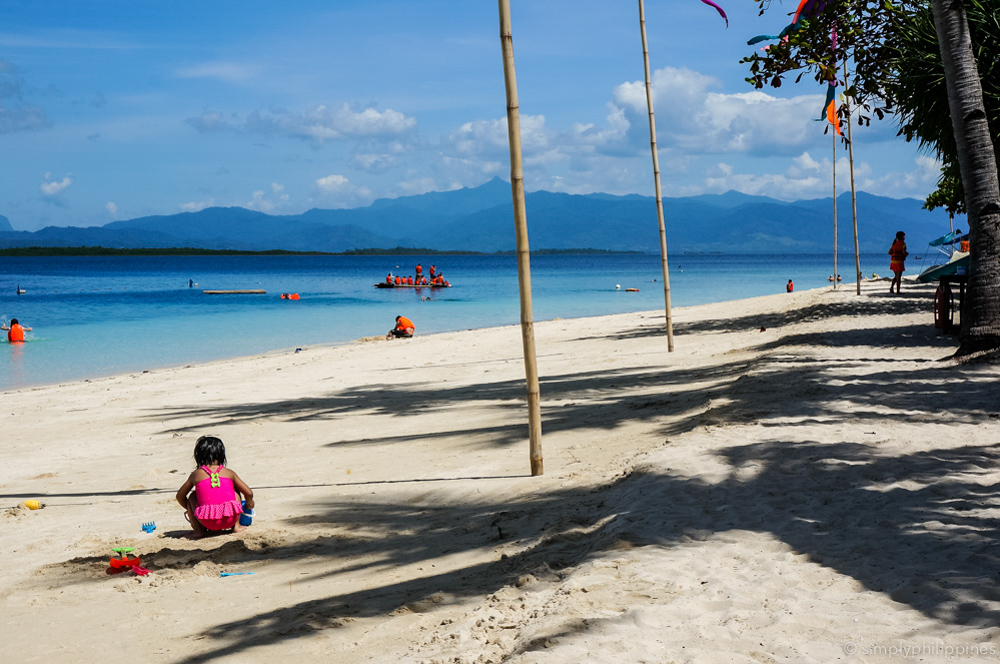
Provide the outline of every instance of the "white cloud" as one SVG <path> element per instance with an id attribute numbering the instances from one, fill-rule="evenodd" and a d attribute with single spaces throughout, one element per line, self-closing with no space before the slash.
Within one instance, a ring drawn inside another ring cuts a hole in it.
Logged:
<path id="1" fill-rule="evenodd" d="M 205 112 L 200 115 L 186 118 L 183 122 L 201 133 L 232 131 L 299 138 L 320 144 L 326 141 L 368 137 L 375 138 L 393 137 L 405 134 L 416 128 L 416 119 L 391 109 L 380 111 L 370 107 L 355 111 L 347 103 L 334 108 L 324 105 L 317 105 L 301 113 L 296 113 L 283 109 L 274 109 L 267 112 L 251 111 L 242 122 L 236 114 L 228 118 L 219 112 Z"/>
<path id="2" fill-rule="evenodd" d="M 116 217 L 118 212 L 118 206 L 113 202 L 109 201 L 105 206 L 107 210 L 112 217 Z"/>
<path id="3" fill-rule="evenodd" d="M 371 202 L 374 197 L 372 192 L 368 187 L 354 185 L 349 179 L 339 174 L 333 174 L 315 180 L 316 186 L 323 200 L 334 207 L 350 207 Z"/>
<path id="4" fill-rule="evenodd" d="M 832 161 L 827 158 L 815 160 L 807 151 L 788 161 L 785 172 L 767 173 L 758 171 L 742 172 L 730 165 L 723 163 L 708 169 L 701 185 L 694 184 L 671 191 L 669 195 L 688 195 L 702 193 L 722 193 L 731 189 L 753 195 L 764 195 L 783 200 L 797 200 L 831 196 L 832 192 Z M 939 162 L 929 157 L 920 154 L 913 161 L 914 168 L 909 171 L 880 172 L 879 177 L 872 177 L 875 170 L 867 161 L 856 161 L 854 171 L 856 189 L 892 197 L 909 197 L 922 198 L 934 188 L 939 172 Z M 836 160 L 838 193 L 850 191 L 848 156 L 842 153 Z M 746 162 L 750 167 L 759 162 Z"/>
<path id="5" fill-rule="evenodd" d="M 259 71 L 257 67 L 227 62 L 208 62 L 178 69 L 174 73 L 179 78 L 208 78 L 224 80 L 232 82 L 241 82 L 255 77 Z"/>
<path id="6" fill-rule="evenodd" d="M 189 212 L 197 212 L 207 208 L 215 206 L 215 201 L 213 197 L 204 201 L 190 202 L 182 204 L 179 206 L 182 211 Z"/>
<path id="7" fill-rule="evenodd" d="M 352 157 L 351 162 L 355 167 L 370 173 L 383 173 L 399 163 L 405 155 L 413 152 L 413 146 L 399 141 L 392 141 L 386 144 L 375 146 L 366 144 L 366 148 L 378 147 L 379 152 L 359 151 Z"/>
<path id="8" fill-rule="evenodd" d="M 243 206 L 249 209 L 256 210 L 267 213 L 270 213 L 288 203 L 290 199 L 289 195 L 284 192 L 285 187 L 277 182 L 271 184 L 271 195 L 269 196 L 265 190 L 258 190 L 254 192 L 250 201 Z"/>
<path id="9" fill-rule="evenodd" d="M 347 178 L 338 174 L 333 174 L 316 180 L 317 187 L 324 193 L 334 193 L 342 191 L 349 190 L 352 186 Z"/>
<path id="10" fill-rule="evenodd" d="M 446 143 L 456 152 L 462 155 L 472 155 L 509 150 L 509 138 L 506 118 L 490 120 L 480 120 L 464 123 L 446 139 Z M 546 149 L 551 143 L 551 136 L 545 126 L 545 117 L 541 115 L 522 115 L 519 117 L 522 149 L 526 152 Z"/>
<path id="11" fill-rule="evenodd" d="M 744 152 L 772 155 L 776 152 L 791 152 L 812 144 L 820 133 L 817 122 L 824 95 L 810 94 L 783 99 L 760 91 L 726 94 L 712 91 L 722 85 L 717 79 L 683 68 L 668 67 L 654 72 L 651 80 L 657 123 L 658 142 L 692 152 L 740 153 Z M 634 121 L 647 114 L 644 82 L 623 83 L 615 88 L 612 95 L 615 104 L 625 109 Z"/>
<path id="12" fill-rule="evenodd" d="M 71 175 L 67 175 L 60 181 L 50 181 L 51 173 L 45 173 L 45 181 L 40 185 L 40 189 L 45 196 L 56 196 L 70 186 L 73 181 Z"/>
<path id="13" fill-rule="evenodd" d="M 433 178 L 427 177 L 421 177 L 398 183 L 398 187 L 404 195 L 417 195 L 429 192 L 442 190 L 437 182 Z"/>
<path id="14" fill-rule="evenodd" d="M 804 152 L 800 155 L 792 160 L 793 167 L 801 171 L 813 171 L 821 169 L 821 164 L 811 157 L 811 156 L 808 152 Z"/>
<path id="15" fill-rule="evenodd" d="M 232 124 L 227 121 L 221 113 L 217 112 L 205 112 L 198 116 L 190 117 L 185 119 L 184 123 L 190 126 L 200 133 L 208 133 L 228 131 L 234 128 Z"/>

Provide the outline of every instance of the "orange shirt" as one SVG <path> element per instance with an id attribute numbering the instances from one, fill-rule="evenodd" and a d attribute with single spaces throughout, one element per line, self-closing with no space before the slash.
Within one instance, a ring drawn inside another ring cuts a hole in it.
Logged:
<path id="1" fill-rule="evenodd" d="M 23 327 L 19 324 L 12 324 L 8 332 L 8 342 L 24 342 L 24 332 Z"/>
<path id="2" fill-rule="evenodd" d="M 407 318 L 402 315 L 397 322 L 396 329 L 400 330 L 404 330 L 407 328 L 415 328 L 414 323 Z"/>

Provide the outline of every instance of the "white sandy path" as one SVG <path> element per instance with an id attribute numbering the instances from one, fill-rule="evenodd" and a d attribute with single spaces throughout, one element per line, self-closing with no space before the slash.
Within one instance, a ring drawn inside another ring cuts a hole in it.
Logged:
<path id="1" fill-rule="evenodd" d="M 956 367 L 946 360 L 955 345 L 930 327 L 929 288 L 912 288 L 891 299 L 878 281 L 857 298 L 851 289 L 813 291 L 677 310 L 677 352 L 667 354 L 657 313 L 538 323 L 536 329 L 543 386 L 545 476 L 529 478 L 519 328 L 515 327 L 304 350 L 4 394 L 1 418 L 5 440 L 0 459 L 0 507 L 34 496 L 48 504 L 40 511 L 11 510 L 0 518 L 0 639 L 9 662 L 98 662 L 113 658 L 158 662 L 266 662 L 295 655 L 340 662 L 642 662 L 897 661 L 888 648 L 920 645 L 941 661 L 946 648 L 999 647 L 997 567 L 997 369 Z M 177 538 L 185 526 L 172 495 L 190 469 L 194 439 L 211 431 L 226 440 L 231 464 L 257 491 L 258 519 L 245 534 L 194 541 Z M 104 574 L 111 546 L 133 545 L 154 573 L 144 579 Z M 153 536 L 139 532 L 142 521 L 159 524 Z M 220 571 L 253 571 L 251 576 L 219 578 Z"/>

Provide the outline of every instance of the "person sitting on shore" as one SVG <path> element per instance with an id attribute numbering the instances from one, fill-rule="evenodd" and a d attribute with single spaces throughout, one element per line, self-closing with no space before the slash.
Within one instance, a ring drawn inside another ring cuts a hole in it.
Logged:
<path id="1" fill-rule="evenodd" d="M 9 326 L 4 326 L 0 325 L 0 330 L 8 331 L 8 341 L 11 343 L 19 343 L 25 341 L 24 334 L 25 331 L 31 331 L 32 327 L 24 327 L 18 323 L 18 319 L 12 318 Z"/>
<path id="2" fill-rule="evenodd" d="M 192 527 L 191 538 L 196 539 L 203 537 L 210 531 L 230 531 L 237 533 L 247 528 L 239 523 L 240 516 L 245 510 L 249 513 L 254 507 L 253 491 L 245 484 L 233 470 L 225 467 L 226 459 L 225 447 L 221 439 L 213 436 L 201 436 L 196 442 L 194 457 L 198 468 L 191 473 L 176 495 L 176 500 L 186 511 L 186 516 Z"/>
<path id="3" fill-rule="evenodd" d="M 386 339 L 399 338 L 411 338 L 415 331 L 415 326 L 411 320 L 403 316 L 396 316 L 396 326 L 387 333 Z"/>
<path id="4" fill-rule="evenodd" d="M 786 292 L 790 293 L 794 291 L 794 284 L 792 280 L 793 279 L 789 279 L 786 285 Z"/>

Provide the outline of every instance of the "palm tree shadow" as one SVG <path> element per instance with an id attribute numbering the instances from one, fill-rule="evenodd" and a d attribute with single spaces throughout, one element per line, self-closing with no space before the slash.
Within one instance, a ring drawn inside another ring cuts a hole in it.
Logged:
<path id="1" fill-rule="evenodd" d="M 882 592 L 940 622 L 985 629 L 1000 623 L 1000 585 L 996 576 L 1000 530 L 988 510 L 1000 504 L 1000 492 L 980 480 L 1000 459 L 1000 453 L 993 446 L 970 446 L 884 458 L 864 444 L 778 441 L 726 448 L 721 454 L 734 471 L 730 478 L 715 484 L 653 472 L 636 472 L 599 490 L 567 489 L 503 504 L 433 506 L 414 504 L 351 504 L 332 502 L 320 516 L 292 520 L 300 527 L 377 531 L 381 537 L 338 538 L 327 547 L 310 549 L 310 555 L 330 556 L 329 576 L 344 573 L 337 561 L 372 559 L 372 570 L 406 566 L 508 542 L 510 555 L 435 574 L 288 606 L 210 628 L 203 635 L 227 644 L 184 661 L 200 662 L 346 624 L 355 618 L 383 615 L 418 605 L 420 610 L 495 592 L 528 573 L 555 581 L 566 577 L 583 561 L 625 548 L 696 546 L 698 542 L 732 530 L 753 531 L 779 538 L 814 562 L 856 579 L 872 591 Z"/>

